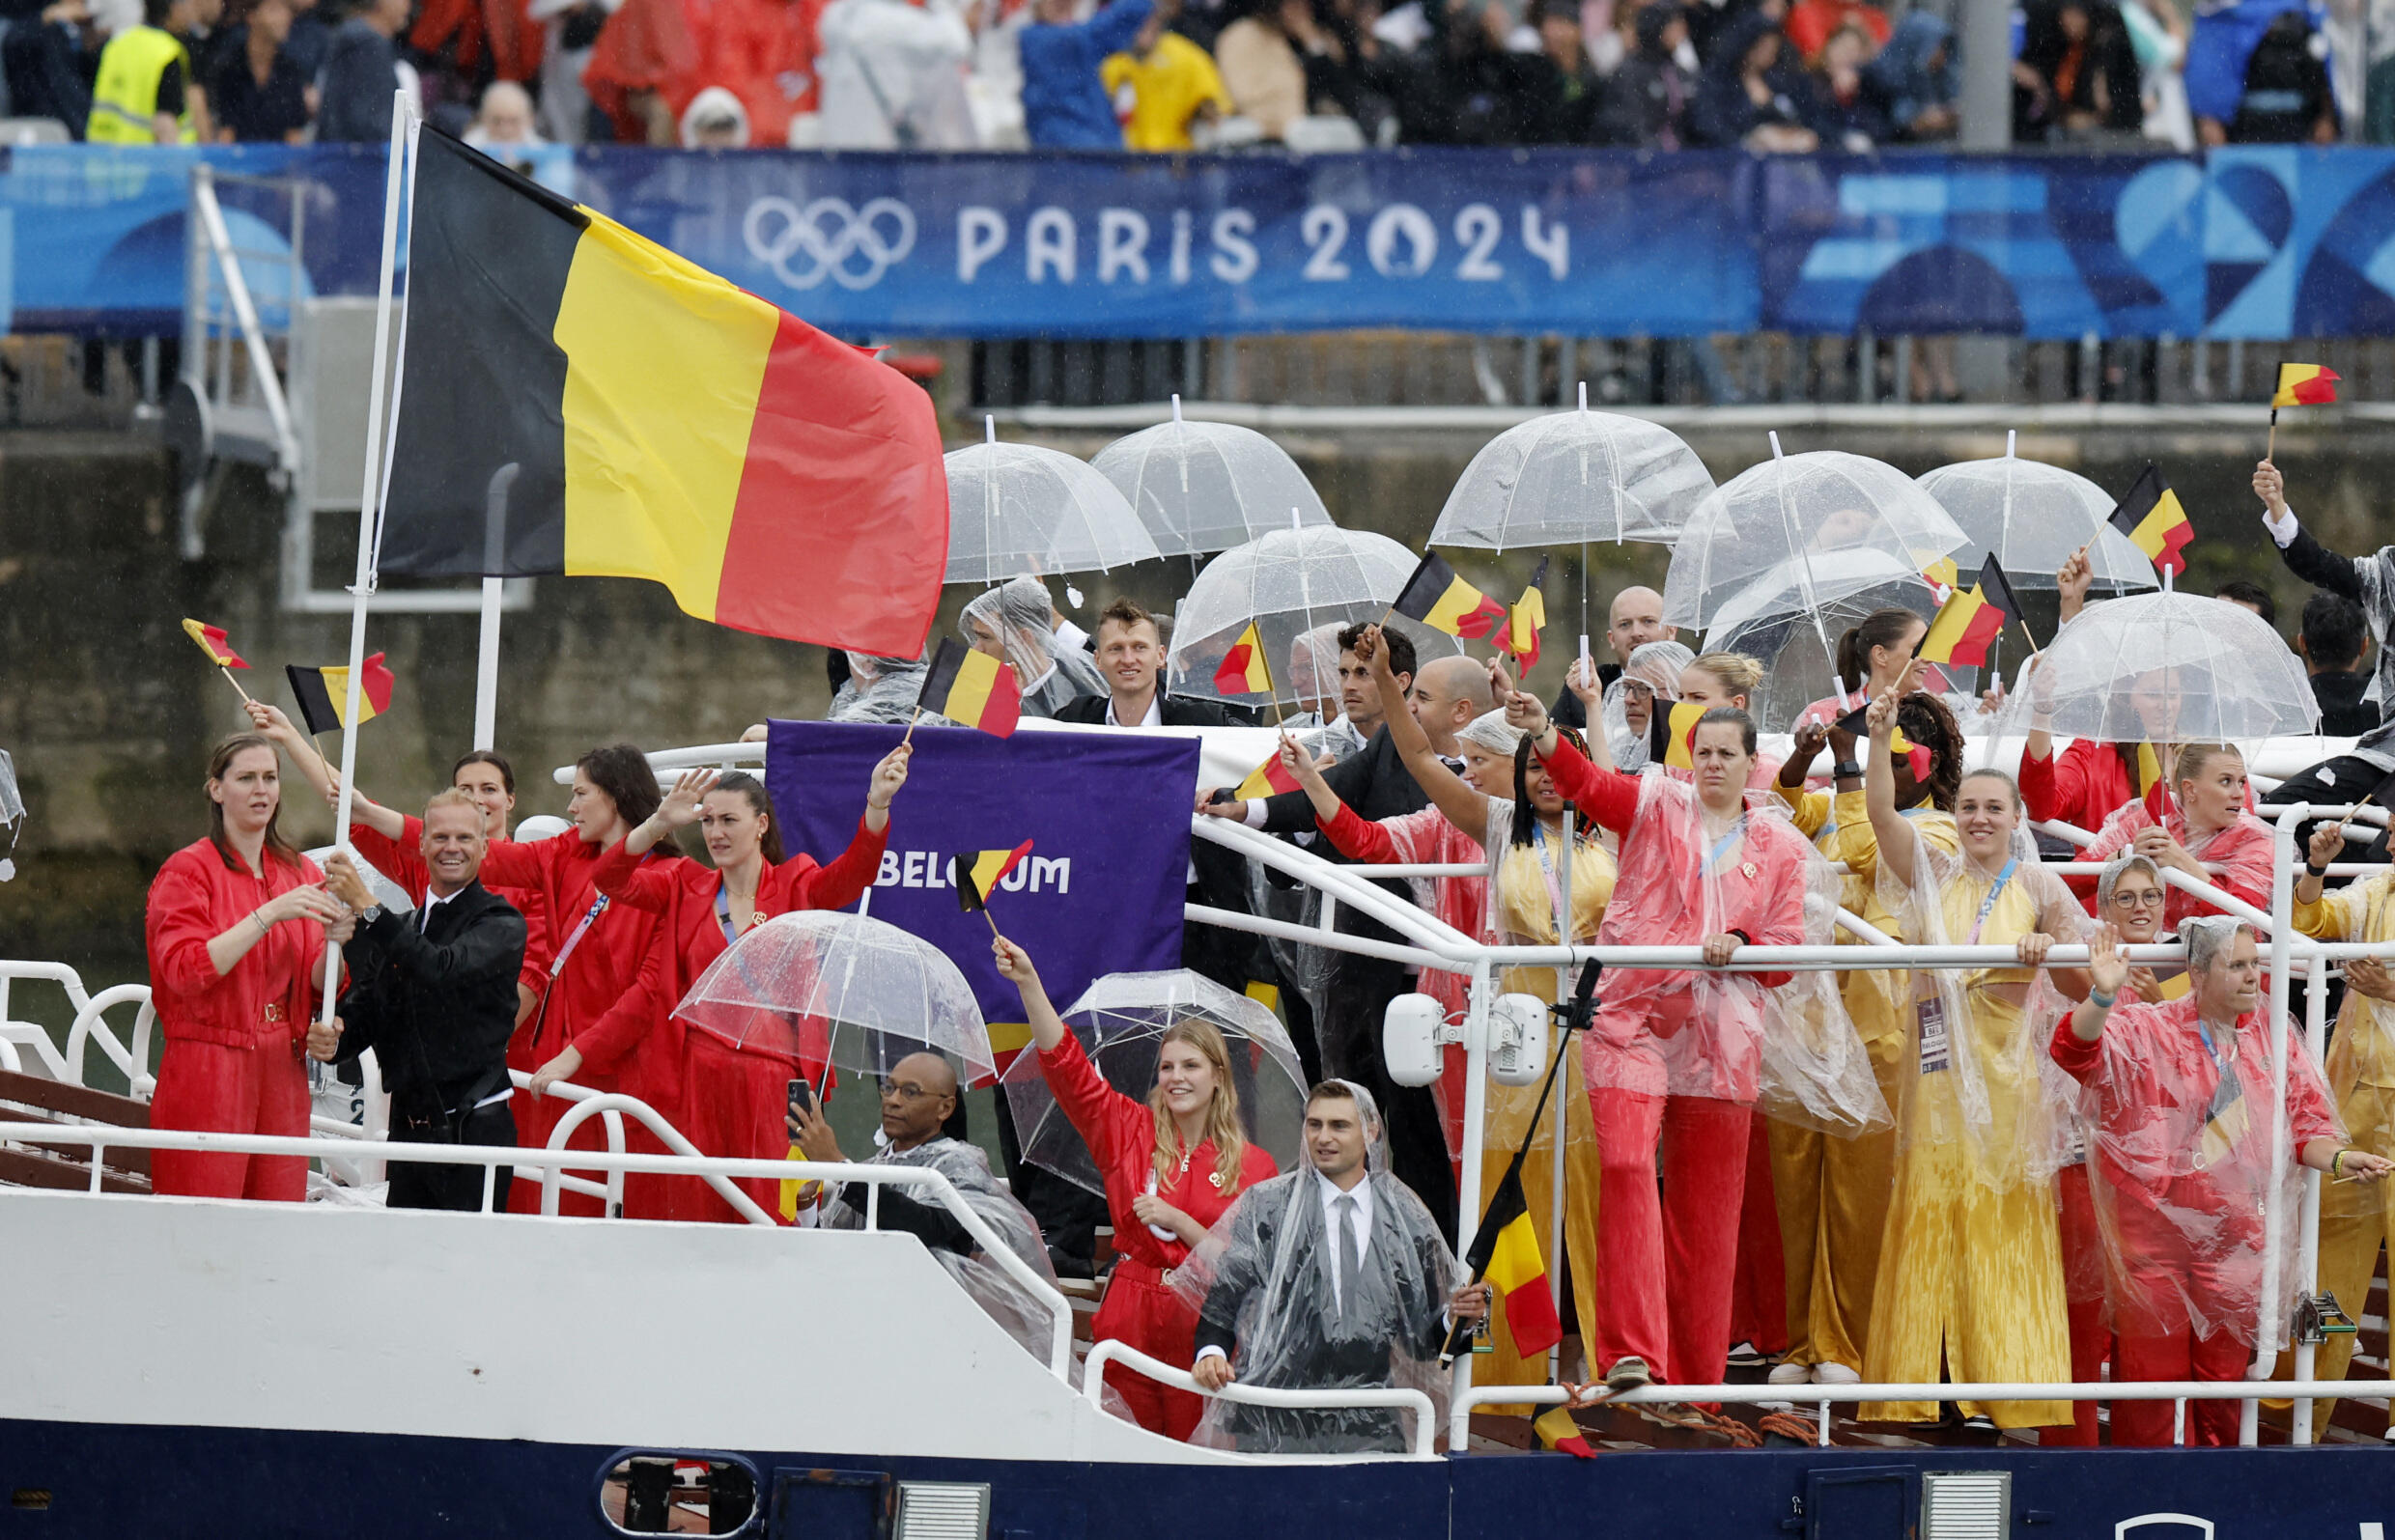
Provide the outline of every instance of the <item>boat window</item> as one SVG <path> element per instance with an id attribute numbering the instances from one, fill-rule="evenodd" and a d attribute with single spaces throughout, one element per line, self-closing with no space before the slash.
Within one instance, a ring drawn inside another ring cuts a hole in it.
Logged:
<path id="1" fill-rule="evenodd" d="M 746 1462 L 718 1457 L 645 1451 L 621 1458 L 608 1470 L 601 1488 L 601 1512 L 618 1533 L 635 1535 L 732 1535 L 749 1532 L 757 1511 L 757 1475 Z"/>

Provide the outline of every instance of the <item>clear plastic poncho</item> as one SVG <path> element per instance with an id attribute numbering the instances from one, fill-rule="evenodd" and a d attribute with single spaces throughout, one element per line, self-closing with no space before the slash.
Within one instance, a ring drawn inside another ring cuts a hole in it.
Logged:
<path id="1" fill-rule="evenodd" d="M 2266 1011 L 2199 1028 L 2201 1010 L 2193 994 L 2160 1004 L 2124 1004 L 2109 1014 L 2081 1077 L 2081 1101 L 2091 1158 L 2091 1189 L 2104 1244 L 2109 1298 L 2118 1330 L 2142 1335 L 2224 1332 L 2251 1346 L 2257 1333 L 2267 1257 L 2266 1195 L 2282 1214 L 2278 1296 L 2268 1315 L 2281 1330 L 2270 1347 L 2282 1347 L 2295 1295 L 2303 1169 L 2296 1156 L 2311 1138 L 2343 1137 L 2323 1078 L 2298 1029 L 2290 1022 L 2286 1095 L 2289 1147 L 2283 1173 L 2273 1189 L 2272 1033 Z"/>
<path id="2" fill-rule="evenodd" d="M 960 622 L 960 633 L 969 644 L 979 644 L 984 627 L 1001 642 L 1022 690 L 1022 714 L 1050 718 L 1078 696 L 1109 693 L 1091 656 L 1058 638 L 1055 630 L 1053 601 L 1042 579 L 1022 575 L 982 593 L 965 605 Z"/>
<path id="3" fill-rule="evenodd" d="M 1376 1105 L 1364 1087 L 1347 1084 L 1362 1114 L 1367 1146 L 1365 1182 L 1370 1192 L 1369 1246 L 1356 1267 L 1354 1298 L 1345 1298 L 1329 1271 L 1339 1263 L 1329 1239 L 1323 1179 L 1311 1163 L 1246 1190 L 1170 1277 L 1174 1290 L 1207 1324 L 1233 1332 L 1232 1364 L 1236 1383 L 1252 1386 L 1317 1390 L 1395 1386 L 1423 1390 L 1443 1423 L 1448 1378 L 1436 1365 L 1446 1331 L 1445 1307 L 1465 1275 L 1422 1200 L 1390 1174 L 1386 1140 Z M 1297 1410 L 1248 1406 L 1213 1397 L 1193 1442 L 1262 1454 L 1401 1453 L 1412 1445 L 1412 1413 L 1391 1409 Z"/>
<path id="4" fill-rule="evenodd" d="M 975 1146 L 941 1135 L 904 1152 L 886 1147 L 862 1163 L 932 1168 L 941 1172 L 1006 1247 L 1052 1288 L 1057 1280 L 1039 1228 L 1027 1209 L 996 1182 L 985 1155 Z M 944 1247 L 931 1247 L 931 1253 L 982 1310 L 1042 1364 L 1051 1362 L 1056 1316 L 1050 1303 L 981 1251 L 963 1255 Z M 863 1229 L 863 1215 L 835 1196 L 826 1204 L 823 1223 L 831 1228 Z M 928 1205 L 940 1201 L 921 1188 L 892 1189 Z"/>
<path id="5" fill-rule="evenodd" d="M 1244 861 L 1252 913 L 1312 929 L 1320 920 L 1322 894 L 1318 888 L 1283 878 L 1258 860 Z M 1264 938 L 1282 988 L 1295 990 L 1319 1020 L 1324 1012 L 1336 955 L 1331 949 L 1276 937 Z M 1350 734 L 1327 725 L 1295 729 L 1292 733 L 1304 750 L 1318 760 L 1328 753 L 1337 764 L 1362 749 Z M 1313 841 L 1299 841 L 1319 854 L 1329 854 L 1329 847 L 1317 835 Z"/>
<path id="6" fill-rule="evenodd" d="M 1657 640 L 1634 648 L 1620 675 L 1604 689 L 1601 710 L 1603 727 L 1614 767 L 1628 773 L 1640 770 L 1648 763 L 1649 739 L 1647 727 L 1631 728 L 1627 714 L 1627 697 L 1634 683 L 1646 685 L 1650 696 L 1676 697 L 1680 676 L 1696 656 L 1690 648 L 1675 640 Z"/>
<path id="7" fill-rule="evenodd" d="M 2068 1084 L 2047 1054 L 2053 1022 L 2071 1006 L 2043 968 L 2009 966 L 1912 970 L 1910 999 L 1902 1003 L 1907 1042 L 1900 1056 L 1896 1113 L 1901 1149 L 1919 1143 L 1955 1146 L 1964 1153 L 1960 1163 L 1982 1184 L 1998 1190 L 2045 1181 L 2068 1161 L 2073 1134 L 2058 1111 L 2070 1099 Z M 1883 850 L 1876 878 L 1880 896 L 1913 945 L 2014 945 L 2026 934 L 2043 931 L 2060 944 L 2082 942 L 2090 927 L 2088 916 L 2063 880 L 2043 865 L 2024 824 L 2013 830 L 2008 863 L 1991 873 L 1969 856 L 1916 838 L 1910 883 L 1901 881 Z"/>
<path id="8" fill-rule="evenodd" d="M 1760 1105 L 1774 1118 L 1847 1134 L 1884 1125 L 1887 1115 L 1863 1047 L 1828 974 L 1801 972 L 1770 984 L 1766 975 L 1692 969 L 1613 968 L 1603 978 L 1600 1006 L 1582 1052 L 1589 1085 L 1658 1096 L 1695 1096 Z M 1688 945 L 1732 930 L 1764 945 L 1827 944 L 1840 895 L 1836 875 L 1768 794 L 1751 794 L 1743 813 L 1724 830 L 1708 834 L 1696 788 L 1656 766 L 1642 771 L 1638 807 L 1621 848 L 1619 879 L 1597 940 L 1610 945 Z"/>
<path id="9" fill-rule="evenodd" d="M 881 657 L 848 650 L 850 676 L 836 691 L 827 719 L 834 721 L 906 724 L 914 720 L 928 664 L 926 657 L 901 658 Z M 934 715 L 930 718 L 935 724 L 945 719 Z"/>

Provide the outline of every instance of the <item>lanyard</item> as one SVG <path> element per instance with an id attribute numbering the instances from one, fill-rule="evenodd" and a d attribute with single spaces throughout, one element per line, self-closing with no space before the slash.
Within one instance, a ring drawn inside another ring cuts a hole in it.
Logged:
<path id="1" fill-rule="evenodd" d="M 1965 944 L 1977 944 L 1983 929 L 1993 908 L 2017 868 L 2018 860 L 2015 857 L 2008 860 L 1996 878 L 1981 905 Z"/>
<path id="2" fill-rule="evenodd" d="M 1742 813 L 1732 826 L 1715 841 L 1705 861 L 1704 868 L 1708 875 L 1719 866 L 1733 844 L 1743 839 L 1746 826 L 1746 815 Z"/>
<path id="3" fill-rule="evenodd" d="M 737 942 L 738 935 L 730 909 L 727 885 L 719 882 L 715 901 L 715 911 L 727 943 Z"/>
<path id="4" fill-rule="evenodd" d="M 561 948 L 552 963 L 549 972 L 552 979 L 559 976 L 575 949 L 610 904 L 610 897 L 603 893 L 598 896 Z"/>
<path id="5" fill-rule="evenodd" d="M 1564 899 L 1559 873 L 1551 858 L 1543 826 L 1534 824 L 1534 847 L 1550 902 L 1551 912 L 1556 916 L 1559 938 L 1568 945 L 1569 938 L 1562 933 L 1572 924 L 1572 917 L 1566 913 Z"/>
<path id="6" fill-rule="evenodd" d="M 2205 1050 L 2217 1074 L 2223 1073 L 2235 1057 L 2235 1033 L 2231 1031 L 2226 1042 L 2216 1046 L 2210 1025 L 2199 1015 L 2195 1023 Z"/>

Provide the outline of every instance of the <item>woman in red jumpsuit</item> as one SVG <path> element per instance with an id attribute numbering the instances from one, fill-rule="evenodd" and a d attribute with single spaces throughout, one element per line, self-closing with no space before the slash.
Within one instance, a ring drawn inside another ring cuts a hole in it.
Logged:
<path id="1" fill-rule="evenodd" d="M 549 918 L 550 956 L 529 1027 L 520 1032 L 528 1063 L 547 1063 L 634 989 L 659 929 L 657 914 L 614 903 L 597 889 L 595 876 L 601 857 L 656 810 L 662 796 L 644 756 L 635 745 L 620 743 L 591 750 L 577 763 L 568 815 L 576 827 L 549 839 L 524 843 L 497 839 L 489 846 L 480 880 L 494 890 L 532 888 Z M 641 1044 L 611 1075 L 594 1072 L 578 1085 L 638 1097 L 670 1122 L 680 1121 L 680 1057 L 654 1042 Z M 353 797 L 352 841 L 378 864 L 391 844 L 410 849 L 421 840 L 421 821 Z M 633 1218 L 665 1218 L 665 1178 L 636 1171 L 624 1179 L 624 1213 Z M 542 1147 L 571 1104 L 536 1095 L 517 1114 L 522 1144 Z M 625 1119 L 627 1150 L 662 1154 L 665 1147 L 634 1119 Z M 510 1212 L 539 1212 L 542 1184 L 529 1179 L 515 1184 Z M 604 1133 L 595 1118 L 577 1130 L 571 1148 L 604 1148 Z M 560 1196 L 560 1213 L 597 1216 L 598 1201 L 569 1191 Z"/>
<path id="2" fill-rule="evenodd" d="M 1583 1045 L 1584 1067 L 1602 1161 L 1596 1342 L 1588 1345 L 1590 1362 L 1616 1391 L 1652 1383 L 1719 1384 L 1727 1355 L 1752 1106 L 1760 1092 L 1764 991 L 1789 983 L 1790 975 L 1619 968 L 1607 974 L 1603 1003 Z M 1709 710 L 1695 728 L 1693 785 L 1655 766 L 1635 776 L 1596 766 L 1558 735 L 1535 699 L 1517 691 L 1507 701 L 1508 719 L 1525 728 L 1557 789 L 1595 822 L 1620 835 L 1620 876 L 1597 941 L 1613 945 L 1702 945 L 1705 962 L 1717 968 L 1746 944 L 1803 944 L 1808 843 L 1783 816 L 1745 801 L 1757 745 L 1752 718 L 1732 707 Z M 1671 1202 L 1658 1191 L 1657 1153 Z"/>
<path id="3" fill-rule="evenodd" d="M 211 757 L 206 788 L 211 804 L 210 835 L 168 857 L 150 888 L 145 915 L 153 1001 L 165 1042 L 150 1113 L 153 1128 L 305 1137 L 309 1130 L 309 1094 L 303 1054 L 306 1032 L 322 989 L 327 936 L 346 940 L 352 922 L 348 910 L 324 891 L 322 874 L 279 833 L 280 761 L 270 741 L 246 733 L 224 741 Z M 154 1191 L 166 1194 L 301 1201 L 307 1185 L 304 1158 L 155 1151 L 152 1162 Z"/>
<path id="4" fill-rule="evenodd" d="M 683 775 L 660 808 L 601 858 L 594 877 L 599 891 L 662 921 L 636 988 L 533 1075 L 533 1093 L 590 1070 L 606 1075 L 635 1052 L 681 1059 L 679 1128 L 703 1153 L 723 1158 L 779 1159 L 790 1146 L 785 1127 L 788 1083 L 794 1077 L 821 1080 L 825 1065 L 751 1042 L 738 1048 L 709 1031 L 686 1032 L 674 1012 L 700 974 L 748 930 L 781 913 L 852 905 L 875 882 L 888 835 L 890 803 L 906 777 L 911 748 L 903 743 L 876 766 L 857 831 L 845 852 L 826 866 L 803 853 L 786 859 L 767 789 L 750 774 L 695 770 Z M 667 1218 L 739 1223 L 741 1216 L 701 1179 L 670 1178 Z M 680 856 L 643 859 L 671 830 L 700 823 L 713 867 Z M 740 1178 L 740 1185 L 770 1214 L 777 1204 L 777 1182 Z"/>
<path id="5" fill-rule="evenodd" d="M 1103 1178 L 1119 1258 L 1092 1328 L 1095 1339 L 1112 1338 L 1183 1370 L 1192 1365 L 1198 1311 L 1175 1295 L 1166 1278 L 1229 1208 L 1239 1190 L 1279 1174 L 1271 1155 L 1245 1140 L 1227 1050 L 1221 1031 L 1204 1018 L 1189 1017 L 1169 1027 L 1162 1040 L 1155 1086 L 1143 1104 L 1110 1086 L 1058 1017 L 1026 951 L 1001 938 L 993 940 L 998 969 L 1019 986 L 1038 1050 L 1038 1067 L 1063 1111 L 1085 1140 Z M 1197 1428 L 1202 1412 L 1199 1398 L 1132 1373 L 1113 1382 L 1142 1427 L 1185 1442 Z"/>

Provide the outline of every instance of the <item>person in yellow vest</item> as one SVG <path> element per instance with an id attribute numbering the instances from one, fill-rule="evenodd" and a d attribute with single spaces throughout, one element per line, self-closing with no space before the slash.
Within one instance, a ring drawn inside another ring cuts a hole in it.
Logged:
<path id="1" fill-rule="evenodd" d="M 211 137 L 203 91 L 195 74 L 184 36 L 221 13 L 221 0 L 144 0 L 144 23 L 112 36 L 101 53 L 85 137 L 88 142 L 105 144 L 193 144 Z"/>
<path id="2" fill-rule="evenodd" d="M 1216 122 L 1235 110 L 1211 55 L 1188 39 L 1166 28 L 1169 15 L 1160 10 L 1144 23 L 1129 50 L 1109 56 L 1101 66 L 1101 80 L 1124 121 L 1126 148 L 1136 152 L 1174 152 L 1194 149 L 1191 128 L 1200 122 Z"/>

